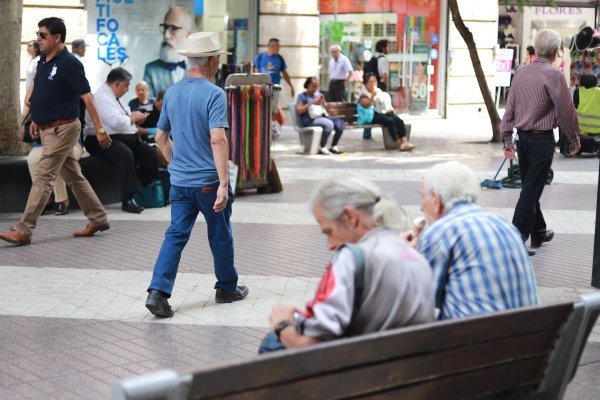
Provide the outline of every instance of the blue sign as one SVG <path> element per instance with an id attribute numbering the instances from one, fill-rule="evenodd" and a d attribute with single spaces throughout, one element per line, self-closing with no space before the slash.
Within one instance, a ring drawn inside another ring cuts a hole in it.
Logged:
<path id="1" fill-rule="evenodd" d="M 439 54 L 438 50 L 434 48 L 432 48 L 429 53 L 429 57 L 433 60 L 436 60 L 438 58 Z"/>
<path id="2" fill-rule="evenodd" d="M 119 19 L 111 16 L 111 5 L 108 1 L 104 2 L 97 0 L 96 5 L 98 12 L 98 16 L 96 19 L 96 24 L 98 51 L 98 59 L 110 65 L 118 61 L 122 64 L 128 58 L 127 49 L 121 43 L 118 36 L 121 24 Z M 114 6 L 132 7 L 134 0 L 113 0 Z"/>
<path id="3" fill-rule="evenodd" d="M 431 43 L 434 45 L 439 43 L 439 38 L 438 34 L 435 34 L 435 33 L 431 35 Z"/>

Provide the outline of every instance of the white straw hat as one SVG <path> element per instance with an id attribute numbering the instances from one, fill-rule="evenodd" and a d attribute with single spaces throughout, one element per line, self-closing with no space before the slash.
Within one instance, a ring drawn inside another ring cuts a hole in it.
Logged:
<path id="1" fill-rule="evenodd" d="M 217 33 L 213 32 L 199 32 L 189 35 L 186 39 L 184 49 L 178 51 L 179 54 L 189 57 L 203 57 L 220 55 L 224 54 L 229 55 L 233 53 L 224 51 L 221 50 Z"/>

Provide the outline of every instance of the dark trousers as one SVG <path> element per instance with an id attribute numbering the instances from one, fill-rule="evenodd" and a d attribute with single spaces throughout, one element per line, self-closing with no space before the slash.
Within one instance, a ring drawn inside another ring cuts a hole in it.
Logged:
<path id="1" fill-rule="evenodd" d="M 111 134 L 112 143 L 110 147 L 102 149 L 97 140 L 96 136 L 86 136 L 84 144 L 86 149 L 91 155 L 106 161 L 116 166 L 120 179 L 122 197 L 123 201 L 127 201 L 138 189 L 138 173 L 142 184 L 148 183 L 158 178 L 158 164 L 157 160 L 156 149 L 141 141 L 138 134 Z"/>
<path id="2" fill-rule="evenodd" d="M 344 82 L 344 80 L 330 80 L 328 92 L 328 102 L 342 102 L 346 101 L 346 92 Z"/>
<path id="3" fill-rule="evenodd" d="M 545 133 L 531 133 L 518 130 L 517 150 L 522 184 L 522 189 L 515 210 L 512 222 L 520 232 L 525 242 L 530 235 L 537 238 L 543 236 L 546 231 L 546 225 L 539 201 L 543 191 L 549 171 L 550 171 L 555 150 L 555 141 L 551 130 Z"/>
<path id="4" fill-rule="evenodd" d="M 174 285 L 182 252 L 188 241 L 199 213 L 203 214 L 206 224 L 209 244 L 213 257 L 215 273 L 217 280 L 214 288 L 221 288 L 233 292 L 237 288 L 238 275 L 234 265 L 234 245 L 230 220 L 234 198 L 233 193 L 229 189 L 229 198 L 225 209 L 217 213 L 213 209 L 217 194 L 216 187 L 183 187 L 172 185 L 170 190 L 171 212 L 171 223 L 166 232 L 153 272 L 152 280 L 148 290 L 155 289 L 171 295 Z"/>
<path id="5" fill-rule="evenodd" d="M 388 130 L 391 137 L 395 140 L 406 136 L 406 130 L 404 122 L 397 115 L 393 114 L 382 114 L 375 111 L 374 116 L 372 123 L 375 124 L 379 124 L 385 126 Z"/>

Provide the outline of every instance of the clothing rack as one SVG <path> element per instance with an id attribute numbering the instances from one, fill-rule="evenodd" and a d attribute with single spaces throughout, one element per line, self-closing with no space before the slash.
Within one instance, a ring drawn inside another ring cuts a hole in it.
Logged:
<path id="1" fill-rule="evenodd" d="M 229 158 L 238 168 L 236 183 L 236 189 L 258 189 L 259 193 L 274 193 L 283 190 L 270 150 L 271 142 L 271 102 L 274 91 L 282 88 L 278 85 L 272 85 L 269 74 L 232 74 L 227 77 L 224 88 L 227 94 L 230 150 Z"/>

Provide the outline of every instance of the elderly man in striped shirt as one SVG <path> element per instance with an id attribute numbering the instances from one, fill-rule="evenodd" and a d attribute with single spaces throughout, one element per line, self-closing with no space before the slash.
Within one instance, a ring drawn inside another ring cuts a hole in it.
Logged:
<path id="1" fill-rule="evenodd" d="M 480 190 L 478 180 L 474 172 L 465 165 L 455 161 L 435 165 L 426 172 L 419 189 L 422 201 L 422 208 L 428 225 L 419 238 L 413 240 L 419 252 L 427 259 L 433 270 L 436 307 L 439 311 L 437 319 L 459 318 L 537 304 L 539 300 L 535 275 L 525 246 L 517 229 L 506 221 L 480 207 L 475 203 Z"/>
<path id="2" fill-rule="evenodd" d="M 515 75 L 507 102 L 506 110 L 500 126 L 504 142 L 504 155 L 512 160 L 516 157 L 512 141 L 513 128 L 517 129 L 517 147 L 522 185 L 521 194 L 516 206 L 512 222 L 520 232 L 524 242 L 531 236 L 531 247 L 536 248 L 553 239 L 554 232 L 547 229 L 539 201 L 541 196 L 551 167 L 556 145 L 552 128 L 558 127 L 566 134 L 571 146 L 571 155 L 577 154 L 580 148 L 580 132 L 575 108 L 562 71 L 552 65 L 562 45 L 562 39 L 557 31 L 549 29 L 541 29 L 535 37 L 535 46 L 538 57 L 534 62 L 519 69 Z M 536 254 L 531 250 L 530 255 Z"/>

